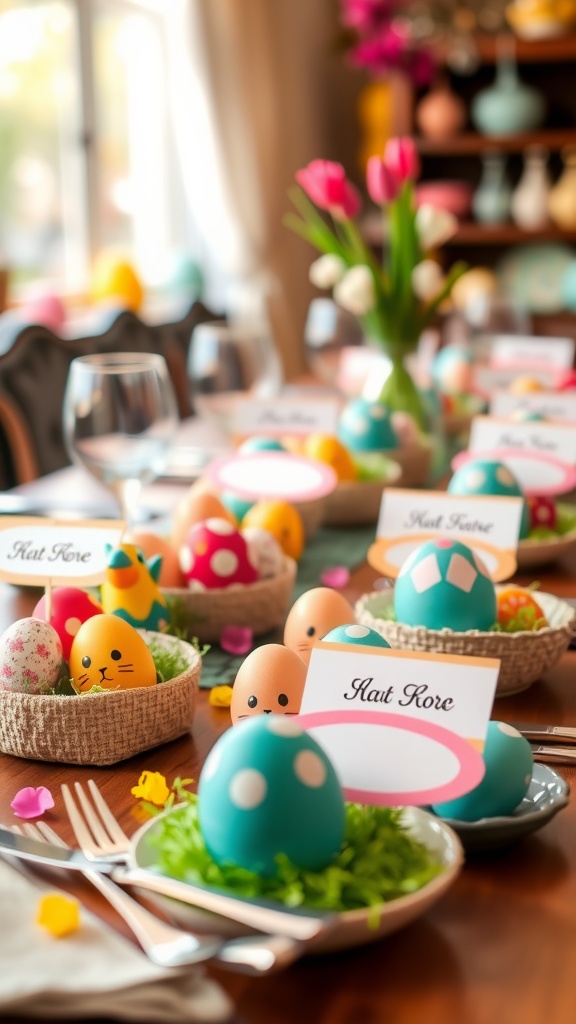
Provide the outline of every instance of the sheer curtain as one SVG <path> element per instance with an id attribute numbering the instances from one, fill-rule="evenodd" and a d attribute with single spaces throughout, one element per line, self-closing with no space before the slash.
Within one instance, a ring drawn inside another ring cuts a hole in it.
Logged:
<path id="1" fill-rule="evenodd" d="M 208 303 L 217 309 L 262 305 L 271 324 L 288 379 L 303 370 L 302 329 L 312 289 L 308 281 L 308 267 L 315 253 L 281 224 L 289 205 L 287 194 L 296 169 L 315 157 L 341 158 L 345 138 L 356 130 L 350 95 L 354 88 L 353 73 L 344 69 L 342 56 L 334 50 L 334 41 L 338 26 L 336 0 L 172 0 L 169 26 L 172 108 L 187 191 L 189 223 L 201 241 L 198 256 L 206 270 Z"/>

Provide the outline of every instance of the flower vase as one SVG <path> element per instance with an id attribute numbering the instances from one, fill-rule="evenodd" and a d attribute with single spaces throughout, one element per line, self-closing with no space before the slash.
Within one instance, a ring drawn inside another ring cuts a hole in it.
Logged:
<path id="1" fill-rule="evenodd" d="M 384 348 L 382 359 L 376 363 L 365 384 L 362 396 L 372 401 L 380 401 L 388 407 L 391 412 L 404 412 L 412 416 L 421 431 L 427 433 L 430 427 L 425 404 L 421 394 L 406 366 L 406 356 L 388 354 Z"/>

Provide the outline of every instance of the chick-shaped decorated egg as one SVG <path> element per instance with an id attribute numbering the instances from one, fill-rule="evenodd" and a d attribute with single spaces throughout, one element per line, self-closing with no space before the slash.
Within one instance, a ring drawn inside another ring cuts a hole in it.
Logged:
<path id="1" fill-rule="evenodd" d="M 496 597 L 494 585 L 484 563 L 474 550 L 463 543 L 448 538 L 438 537 L 421 545 L 412 552 L 402 565 L 394 589 L 394 607 L 397 621 L 412 626 L 420 626 L 434 630 L 446 628 L 458 633 L 472 630 L 487 631 L 496 623 Z"/>
<path id="2" fill-rule="evenodd" d="M 257 527 L 267 530 L 273 535 L 280 545 L 285 555 L 289 556 L 297 561 L 303 553 L 305 541 L 304 526 L 298 509 L 293 505 L 285 501 L 262 499 L 254 504 L 242 520 L 242 528 Z"/>
<path id="3" fill-rule="evenodd" d="M 62 656 L 68 661 L 73 640 L 82 624 L 90 618 L 103 612 L 102 606 L 96 598 L 84 590 L 74 587 L 57 587 L 52 590 L 50 599 L 51 617 L 47 618 L 47 607 L 48 603 L 45 595 L 39 600 L 34 609 L 33 616 L 48 622 L 56 630 L 62 645 Z"/>
<path id="4" fill-rule="evenodd" d="M 433 811 L 441 817 L 465 821 L 473 821 L 512 814 L 526 795 L 532 778 L 533 758 L 529 742 L 513 726 L 497 721 L 490 721 L 483 753 L 485 765 L 485 774 L 478 786 L 468 793 L 452 801 L 433 806 Z"/>
<path id="5" fill-rule="evenodd" d="M 544 530 L 553 532 L 556 530 L 558 518 L 556 505 L 552 497 L 542 495 L 529 497 L 527 500 L 529 516 L 529 526 L 530 530 Z"/>
<path id="6" fill-rule="evenodd" d="M 338 438 L 351 452 L 364 451 L 375 451 L 398 448 L 398 439 L 392 424 L 390 411 L 383 402 L 369 400 L 359 397 L 347 403 L 340 416 L 338 424 Z"/>
<path id="7" fill-rule="evenodd" d="M 212 518 L 191 527 L 186 542 L 179 551 L 180 566 L 189 587 L 199 584 L 206 589 L 222 589 L 236 584 L 245 585 L 255 582 L 258 578 L 258 571 L 250 560 L 246 541 L 238 529 L 225 519 Z"/>
<path id="8" fill-rule="evenodd" d="M 123 534 L 123 540 L 128 543 L 136 545 L 142 552 L 147 562 L 153 559 L 161 558 L 158 579 L 158 585 L 162 588 L 180 588 L 184 586 L 184 579 L 179 564 L 177 551 L 170 541 L 151 532 L 136 529 L 129 534 Z"/>
<path id="9" fill-rule="evenodd" d="M 278 575 L 284 570 L 285 558 L 282 548 L 274 536 L 267 530 L 260 527 L 253 526 L 240 529 L 247 544 L 249 559 L 256 568 L 260 578 L 270 578 Z"/>
<path id="10" fill-rule="evenodd" d="M 455 472 L 448 484 L 447 492 L 456 495 L 487 495 L 517 497 L 523 497 L 523 492 L 516 478 L 510 469 L 499 461 L 478 459 L 466 463 Z M 529 531 L 529 512 L 527 503 L 524 499 L 520 530 L 520 539 L 525 538 Z"/>
<path id="11" fill-rule="evenodd" d="M 266 644 L 254 649 L 243 662 L 235 678 L 230 708 L 232 721 L 234 725 L 246 718 L 258 715 L 279 714 L 291 716 L 299 714 L 307 672 L 307 666 L 293 651 L 279 644 Z"/>
<path id="12" fill-rule="evenodd" d="M 354 481 L 358 475 L 353 461 L 348 451 L 338 438 L 328 435 L 316 433 L 308 436 L 304 445 L 304 455 L 331 466 L 335 473 L 339 482 Z"/>
<path id="13" fill-rule="evenodd" d="M 325 642 L 334 642 L 375 647 L 390 648 L 390 644 L 376 631 L 364 625 L 355 623 L 351 623 L 334 628 L 329 631 L 321 640 Z"/>
<path id="14" fill-rule="evenodd" d="M 334 768 L 319 744 L 292 719 L 275 715 L 262 715 L 248 719 L 237 728 L 226 731 L 210 751 L 200 775 L 198 789 L 198 814 L 200 829 L 209 852 L 218 864 L 237 865 L 261 875 L 274 876 L 277 870 L 277 856 L 283 855 L 299 868 L 318 872 L 327 867 L 339 850 L 344 836 L 345 810 L 343 794 Z"/>
<path id="15" fill-rule="evenodd" d="M 432 377 L 435 385 L 440 392 L 449 395 L 459 395 L 470 391 L 472 386 L 473 366 L 473 357 L 470 351 L 458 345 L 448 345 L 440 350 L 434 359 L 432 366 Z"/>
<path id="16" fill-rule="evenodd" d="M 315 642 L 322 639 L 331 629 L 354 622 L 354 610 L 342 594 L 328 587 L 318 587 L 307 591 L 296 600 L 290 610 L 286 620 L 283 639 L 285 646 L 293 651 L 308 665 L 312 648 Z"/>
<path id="17" fill-rule="evenodd" d="M 79 693 L 85 693 L 93 689 L 116 690 L 156 685 L 157 674 L 151 652 L 141 635 L 131 624 L 114 614 L 102 614 L 89 619 L 81 626 L 72 643 L 69 664 L 74 689 Z"/>
<path id="18" fill-rule="evenodd" d="M 549 624 L 542 608 L 530 590 L 514 585 L 509 585 L 498 591 L 497 598 L 497 621 L 504 630 L 509 632 L 526 631 L 543 628 Z"/>
<path id="19" fill-rule="evenodd" d="M 42 694 L 48 692 L 54 688 L 60 676 L 63 662 L 62 644 L 58 632 L 47 622 L 35 616 L 16 620 L 0 637 L 0 690 L 32 694 Z"/>
<path id="20" fill-rule="evenodd" d="M 251 453 L 259 451 L 285 451 L 286 449 L 283 443 L 277 438 L 266 436 L 252 436 L 243 441 L 238 450 L 241 453 Z"/>

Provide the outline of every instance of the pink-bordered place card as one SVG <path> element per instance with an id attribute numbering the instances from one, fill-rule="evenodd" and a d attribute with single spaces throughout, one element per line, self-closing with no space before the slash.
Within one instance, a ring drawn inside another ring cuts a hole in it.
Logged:
<path id="1" fill-rule="evenodd" d="M 482 779 L 485 768 L 482 755 L 500 664 L 498 660 L 404 651 L 359 645 L 318 641 L 313 648 L 298 722 L 314 735 L 334 764 L 347 800 L 377 805 L 423 805 L 453 800 L 474 788 Z"/>
<path id="2" fill-rule="evenodd" d="M 512 471 L 525 495 L 554 495 L 568 492 L 576 486 L 576 431 L 572 425 L 567 423 L 532 421 L 514 422 L 502 417 L 478 416 L 472 421 L 468 449 L 456 456 L 452 464 L 454 470 L 472 459 L 485 459 L 503 462 Z"/>
<path id="3" fill-rule="evenodd" d="M 494 337 L 490 352 L 490 364 L 495 367 L 510 368 L 517 372 L 521 370 L 526 371 L 533 369 L 557 372 L 572 370 L 574 362 L 576 340 L 568 337 L 548 337 L 513 335 L 502 334 Z"/>
<path id="4" fill-rule="evenodd" d="M 337 479 L 334 470 L 329 466 L 312 459 L 280 451 L 257 451 L 226 456 L 211 463 L 207 469 L 207 474 L 220 490 L 233 492 L 243 498 L 257 500 L 265 498 L 290 502 L 304 502 L 323 497 L 335 489 Z"/>
<path id="5" fill-rule="evenodd" d="M 336 432 L 341 403 L 339 399 L 331 397 L 307 397 L 299 394 L 295 396 L 284 396 L 273 399 L 254 399 L 239 401 L 235 404 L 232 431 L 233 435 L 238 438 L 261 436 L 280 438 L 284 436 L 306 436 L 317 433 L 333 436 Z"/>
<path id="6" fill-rule="evenodd" d="M 485 564 L 492 579 L 496 582 L 509 578 L 516 569 L 516 555 L 523 508 L 523 498 L 476 495 L 462 496 L 439 491 L 429 491 L 388 488 L 383 494 L 375 541 L 368 551 L 368 562 L 385 576 L 396 578 L 404 561 L 418 546 L 435 537 L 442 536 L 461 541 L 475 550 Z"/>
<path id="7" fill-rule="evenodd" d="M 536 414 L 547 420 L 553 420 L 576 424 L 576 389 L 561 391 L 549 391 L 543 390 L 531 392 L 524 394 L 516 394 L 508 390 L 497 390 L 491 395 L 489 408 L 490 416 L 509 417 L 519 413 Z"/>

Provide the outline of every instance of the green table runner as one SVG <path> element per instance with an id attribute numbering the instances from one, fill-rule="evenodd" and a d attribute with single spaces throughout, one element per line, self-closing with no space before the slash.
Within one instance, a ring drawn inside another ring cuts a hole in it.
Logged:
<path id="1" fill-rule="evenodd" d="M 375 526 L 354 528 L 348 527 L 341 529 L 323 527 L 318 530 L 307 545 L 299 566 L 292 599 L 294 601 L 303 593 L 312 588 L 323 585 L 319 576 L 325 569 L 336 566 L 344 566 L 351 570 L 365 561 L 367 551 L 375 536 Z M 208 690 L 216 685 L 232 684 L 244 657 L 229 654 L 214 644 L 204 657 L 200 687 Z M 259 646 L 266 643 L 282 643 L 283 628 L 278 629 L 258 638 L 254 646 Z"/>

